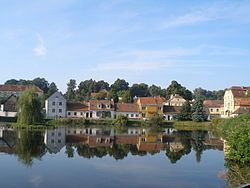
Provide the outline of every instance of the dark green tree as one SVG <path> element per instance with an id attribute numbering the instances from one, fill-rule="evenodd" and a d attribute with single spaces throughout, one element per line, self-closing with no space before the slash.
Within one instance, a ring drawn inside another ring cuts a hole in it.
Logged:
<path id="1" fill-rule="evenodd" d="M 148 85 L 143 83 L 139 83 L 141 84 L 133 84 L 131 88 L 130 89 L 131 96 L 133 97 L 137 96 L 135 97 L 144 97 L 148 96 Z"/>
<path id="2" fill-rule="evenodd" d="M 170 98 L 171 95 L 179 94 L 181 96 L 185 99 L 188 100 L 192 100 L 193 96 L 192 98 L 192 92 L 187 89 L 180 84 L 176 81 L 172 81 L 168 88 L 167 87 L 166 97 L 169 98 Z"/>
<path id="3" fill-rule="evenodd" d="M 76 80 L 72 79 L 68 82 L 70 83 L 67 83 L 67 87 L 66 98 L 69 100 L 75 100 L 76 94 L 75 95 L 76 84 Z"/>
<path id="4" fill-rule="evenodd" d="M 207 115 L 205 113 L 203 106 L 203 102 L 202 100 L 198 100 L 196 101 L 195 101 L 192 107 L 192 112 L 193 110 L 192 116 L 192 120 L 196 122 L 202 122 L 207 120 Z"/>
<path id="5" fill-rule="evenodd" d="M 155 96 L 162 96 L 162 90 L 160 86 L 153 85 L 149 87 L 148 91 L 150 96 L 154 97 Z"/>
<path id="6" fill-rule="evenodd" d="M 190 104 L 187 100 L 187 102 L 185 102 L 181 108 L 180 112 L 177 116 L 177 118 L 176 116 L 177 120 L 182 121 L 187 121 L 192 120 L 192 109 Z"/>
<path id="7" fill-rule="evenodd" d="M 129 83 L 124 80 L 125 79 L 119 79 L 119 78 L 111 85 L 111 89 L 117 92 L 120 91 L 128 90 L 129 88 Z"/>
<path id="8" fill-rule="evenodd" d="M 47 91 L 46 98 L 50 96 L 57 91 L 58 91 L 58 89 L 55 83 L 53 81 L 49 86 L 48 93 Z"/>

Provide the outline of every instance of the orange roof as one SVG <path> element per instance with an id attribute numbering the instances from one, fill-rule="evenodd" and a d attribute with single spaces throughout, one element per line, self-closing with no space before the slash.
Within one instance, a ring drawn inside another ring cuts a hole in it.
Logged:
<path id="1" fill-rule="evenodd" d="M 116 103 L 116 111 L 119 112 L 139 112 L 138 105 L 133 103 Z"/>
<path id="2" fill-rule="evenodd" d="M 161 143 L 140 143 L 142 144 L 137 144 L 137 147 L 139 151 L 154 152 L 160 151 L 163 146 L 163 144 Z"/>
<path id="3" fill-rule="evenodd" d="M 141 105 L 163 105 L 163 104 L 165 101 L 165 99 L 161 97 L 157 96 L 159 97 L 139 97 L 138 100 L 139 101 Z"/>
<path id="4" fill-rule="evenodd" d="M 20 92 L 24 91 L 28 89 L 34 89 L 36 93 L 37 92 L 43 93 L 43 92 L 40 88 L 36 86 L 32 86 L 18 85 L 0 85 L 0 91 L 4 91 L 2 92 L 6 91 L 15 92 Z"/>
<path id="5" fill-rule="evenodd" d="M 204 100 L 203 104 L 205 108 L 206 107 L 219 107 L 223 106 L 223 101 L 219 100 Z"/>
<path id="6" fill-rule="evenodd" d="M 233 94 L 234 97 L 237 98 L 245 98 L 248 96 L 246 95 L 248 90 L 250 90 L 250 87 L 242 87 L 238 86 L 234 86 L 228 89 L 231 90 Z"/>
<path id="7" fill-rule="evenodd" d="M 235 106 L 250 106 L 250 98 L 236 98 L 235 101 Z"/>
<path id="8" fill-rule="evenodd" d="M 80 102 L 70 102 L 68 103 L 67 104 L 67 110 L 70 111 L 88 111 L 89 108 L 88 105 L 85 104 Z"/>

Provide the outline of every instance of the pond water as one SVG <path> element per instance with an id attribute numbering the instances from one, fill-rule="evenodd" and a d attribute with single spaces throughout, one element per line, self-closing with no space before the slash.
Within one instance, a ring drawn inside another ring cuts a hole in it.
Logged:
<path id="1" fill-rule="evenodd" d="M 17 187 L 28 188 L 46 188 L 91 187 L 145 187 L 188 187 L 192 188 L 201 187 L 227 187 L 230 182 L 227 178 L 223 148 L 223 141 L 212 134 L 212 132 L 202 131 L 178 131 L 170 128 L 160 130 L 144 129 L 140 128 L 116 129 L 61 127 L 53 130 L 37 131 L 15 131 L 7 129 L 0 129 L 0 187 L 7 188 L 13 188 Z"/>

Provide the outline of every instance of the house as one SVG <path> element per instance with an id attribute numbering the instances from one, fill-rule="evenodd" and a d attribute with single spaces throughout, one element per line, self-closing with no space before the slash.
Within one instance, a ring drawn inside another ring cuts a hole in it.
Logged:
<path id="1" fill-rule="evenodd" d="M 115 112 L 115 106 L 113 101 L 105 100 L 90 100 L 89 103 L 89 114 L 86 114 L 86 118 L 100 119 L 101 118 L 114 118 Z"/>
<path id="2" fill-rule="evenodd" d="M 183 105 L 186 101 L 183 97 L 178 94 L 174 94 L 176 95 L 171 95 L 170 99 L 167 101 L 166 105 L 169 106 L 183 106 Z"/>
<path id="3" fill-rule="evenodd" d="M 222 117 L 234 117 L 239 115 L 239 114 L 248 112 L 250 108 L 250 87 L 244 87 L 234 86 L 225 90 L 224 99 L 224 115 L 223 113 Z"/>
<path id="4" fill-rule="evenodd" d="M 89 108 L 88 104 L 80 102 L 68 102 L 67 105 L 67 118 L 86 118 L 88 116 L 89 112 Z"/>
<path id="5" fill-rule="evenodd" d="M 138 151 L 153 152 L 159 152 L 163 147 L 162 139 L 162 135 L 153 135 L 145 134 L 147 135 L 142 135 L 140 136 L 138 141 L 137 146 Z"/>
<path id="6" fill-rule="evenodd" d="M 12 95 L 17 96 L 17 97 L 21 95 L 23 91 L 28 90 L 26 89 L 31 89 L 40 96 L 43 95 L 43 91 L 38 87 L 36 86 L 32 86 L 16 85 L 0 85 L 0 98 L 7 98 L 11 96 Z"/>
<path id="7" fill-rule="evenodd" d="M 49 151 L 56 154 L 56 153 L 60 152 L 60 151 L 65 145 L 66 135 L 65 131 L 65 127 L 59 127 L 55 129 L 46 129 L 45 132 L 44 139 L 44 143 Z"/>
<path id="8" fill-rule="evenodd" d="M 45 104 L 46 113 L 46 117 L 51 119 L 58 118 L 65 118 L 66 116 L 66 108 L 67 108 L 66 104 L 66 100 L 62 93 L 57 91 L 48 98 L 46 99 Z"/>
<path id="9" fill-rule="evenodd" d="M 0 101 L 0 117 L 16 117 L 17 113 L 17 106 L 16 108 L 17 102 L 17 97 L 14 95 L 12 95 L 7 98 L 7 99 L 2 101 L 1 103 Z"/>
<path id="10" fill-rule="evenodd" d="M 127 116 L 130 119 L 138 119 L 140 118 L 140 114 L 138 105 L 134 103 L 116 103 L 115 106 L 115 112 L 116 116 L 120 114 Z"/>
<path id="11" fill-rule="evenodd" d="M 222 116 L 221 115 L 225 112 L 223 112 L 224 105 L 223 101 L 219 100 L 204 100 L 203 103 L 204 109 L 206 113 L 208 116 L 208 120 L 210 120 L 214 118 L 218 118 Z"/>
<path id="12" fill-rule="evenodd" d="M 165 102 L 165 99 L 161 97 L 139 97 L 136 102 L 139 107 L 140 114 L 142 118 L 148 118 L 155 114 L 162 115 L 163 115 L 163 106 Z"/>
<path id="13" fill-rule="evenodd" d="M 179 114 L 181 110 L 181 106 L 172 106 L 164 105 L 163 108 L 164 119 L 170 121 L 168 120 L 173 120 L 177 114 Z"/>

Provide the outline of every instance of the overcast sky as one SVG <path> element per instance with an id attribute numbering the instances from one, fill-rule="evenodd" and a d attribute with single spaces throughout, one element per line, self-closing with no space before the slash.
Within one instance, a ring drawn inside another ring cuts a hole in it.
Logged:
<path id="1" fill-rule="evenodd" d="M 218 1 L 182 0 L 58 0 L 28 0 L 22 1 L 16 0 L 0 0 L 0 83 L 4 83 L 7 79 L 16 78 L 32 79 L 36 77 L 44 77 L 50 82 L 54 81 L 62 91 L 65 91 L 66 85 L 69 79 L 74 78 L 78 83 L 83 80 L 92 78 L 98 80 L 102 79 L 111 83 L 118 77 L 126 79 L 130 84 L 144 82 L 148 84 L 154 84 L 166 87 L 172 80 L 176 80 L 185 86 L 192 90 L 197 87 L 202 87 L 208 89 L 222 89 L 235 85 L 250 85 L 250 1 L 238 0 Z"/>

